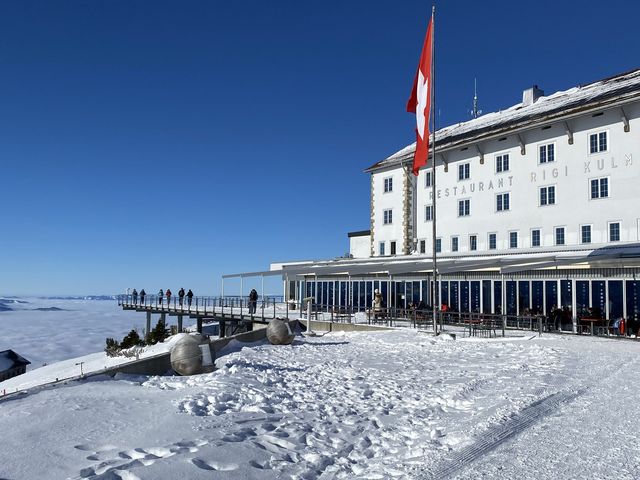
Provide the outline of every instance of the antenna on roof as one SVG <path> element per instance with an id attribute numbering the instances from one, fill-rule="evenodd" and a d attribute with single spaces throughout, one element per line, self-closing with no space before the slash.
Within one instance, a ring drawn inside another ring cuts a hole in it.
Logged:
<path id="1" fill-rule="evenodd" d="M 474 94 L 473 103 L 472 116 L 474 119 L 478 117 L 481 113 L 482 115 L 482 110 L 479 110 L 478 107 L 477 86 L 477 80 L 478 79 L 474 78 Z"/>

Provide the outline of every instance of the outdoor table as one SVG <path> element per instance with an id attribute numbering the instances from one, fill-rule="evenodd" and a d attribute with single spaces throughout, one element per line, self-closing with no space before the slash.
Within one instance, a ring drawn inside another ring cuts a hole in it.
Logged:
<path id="1" fill-rule="evenodd" d="M 589 317 L 583 317 L 581 318 L 580 319 L 580 323 L 589 323 L 591 331 L 591 335 L 595 335 L 595 324 L 597 323 L 601 323 L 603 319 L 599 318 Z"/>

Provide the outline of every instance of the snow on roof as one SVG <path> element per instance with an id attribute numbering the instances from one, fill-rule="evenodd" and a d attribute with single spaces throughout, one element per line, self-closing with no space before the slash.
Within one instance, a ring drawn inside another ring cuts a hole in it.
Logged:
<path id="1" fill-rule="evenodd" d="M 0 352 L 0 372 L 13 368 L 19 365 L 27 365 L 31 363 L 27 360 L 13 351 L 14 350 L 7 350 Z"/>
<path id="2" fill-rule="evenodd" d="M 490 113 L 471 120 L 446 127 L 436 131 L 436 144 L 438 148 L 447 148 L 456 147 L 462 144 L 480 140 L 488 136 L 506 132 L 527 126 L 535 122 L 552 120 L 593 107 L 604 106 L 618 101 L 636 97 L 640 94 L 640 68 L 632 71 L 539 98 L 529 106 L 519 103 L 505 110 Z M 414 142 L 385 159 L 374 164 L 366 169 L 367 172 L 380 168 L 394 165 L 412 159 L 415 149 Z"/>

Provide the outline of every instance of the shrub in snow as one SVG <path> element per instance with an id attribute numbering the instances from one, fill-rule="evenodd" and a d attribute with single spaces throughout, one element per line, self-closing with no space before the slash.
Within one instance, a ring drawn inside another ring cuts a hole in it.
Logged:
<path id="1" fill-rule="evenodd" d="M 163 342 L 169 335 L 169 331 L 166 327 L 166 325 L 163 319 L 160 319 L 154 328 L 147 334 L 145 339 L 147 344 L 153 345 L 159 342 Z"/>
<path id="2" fill-rule="evenodd" d="M 135 329 L 132 329 L 127 336 L 124 337 L 120 345 L 120 349 L 127 349 L 132 347 L 145 345 L 144 343 Z"/>
<path id="3" fill-rule="evenodd" d="M 120 353 L 120 346 L 118 342 L 114 339 L 112 338 L 107 338 L 106 341 L 106 346 L 105 351 L 107 355 L 107 356 L 112 357 L 118 356 Z"/>

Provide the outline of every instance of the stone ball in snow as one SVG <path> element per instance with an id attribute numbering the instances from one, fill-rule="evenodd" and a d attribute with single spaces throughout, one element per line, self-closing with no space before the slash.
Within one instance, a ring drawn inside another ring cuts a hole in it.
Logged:
<path id="1" fill-rule="evenodd" d="M 291 330 L 288 322 L 277 318 L 271 320 L 268 325 L 266 335 L 270 343 L 274 345 L 288 345 L 292 343 L 295 335 Z"/>
<path id="2" fill-rule="evenodd" d="M 174 371 L 180 375 L 191 375 L 211 372 L 214 368 L 215 353 L 210 344 L 208 339 L 200 335 L 188 335 L 179 340 L 171 349 L 170 358 L 171 365 Z"/>

